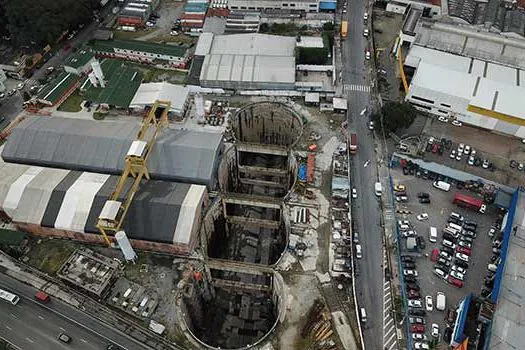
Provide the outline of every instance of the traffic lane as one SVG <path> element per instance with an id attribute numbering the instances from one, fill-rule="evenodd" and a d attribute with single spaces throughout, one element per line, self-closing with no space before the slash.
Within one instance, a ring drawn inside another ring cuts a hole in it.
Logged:
<path id="1" fill-rule="evenodd" d="M 483 277 L 487 275 L 487 268 L 488 260 L 492 253 L 491 240 L 487 233 L 497 216 L 495 209 L 489 206 L 489 211 L 484 215 L 458 207 L 452 203 L 455 191 L 446 192 L 435 189 L 432 185 L 432 181 L 416 177 L 412 175 L 403 175 L 401 169 L 392 169 L 392 175 L 394 182 L 406 185 L 409 198 L 409 202 L 399 207 L 413 212 L 402 216 L 398 214 L 398 219 L 406 219 L 411 221 L 419 235 L 425 238 L 427 245 L 422 257 L 417 260 L 417 268 L 419 275 L 418 281 L 421 288 L 422 299 L 426 295 L 432 295 L 435 304 L 436 292 L 440 291 L 446 294 L 447 301 L 447 308 L 454 308 L 470 291 L 478 294 L 483 284 Z M 477 236 L 473 243 L 471 256 L 465 279 L 463 288 L 456 288 L 434 274 L 434 264 L 430 259 L 431 249 L 441 249 L 443 229 L 447 223 L 448 217 L 451 212 L 459 213 L 469 220 L 477 222 Z M 445 328 L 445 313 L 435 310 L 427 314 L 427 323 L 429 330 L 432 323 L 438 323 L 442 335 Z M 431 204 L 419 204 L 417 197 L 417 192 L 426 192 L 430 194 Z M 431 226 L 437 228 L 438 238 L 436 243 L 428 242 L 429 230 Z M 428 213 L 429 219 L 421 222 L 416 219 L 417 215 L 422 212 Z M 404 249 L 404 239 L 401 245 Z"/>
<path id="2" fill-rule="evenodd" d="M 22 110 L 22 105 L 23 101 L 19 91 L 18 91 L 12 96 L 7 96 L 0 101 L 1 104 L 0 109 L 0 116 L 5 118 L 10 121 L 16 118 L 16 117 Z"/>
<path id="3" fill-rule="evenodd" d="M 56 313 L 77 327 L 81 327 L 97 335 L 109 343 L 113 343 L 125 349 L 152 349 L 131 337 L 96 319 L 70 305 L 55 298 L 53 298 L 50 303 L 42 307 L 47 308 Z M 0 288 L 5 288 L 13 292 L 26 300 L 36 302 L 33 300 L 36 289 L 20 282 L 10 277 L 0 273 Z"/>
<path id="4" fill-rule="evenodd" d="M 57 337 L 62 332 L 68 334 L 72 339 L 72 343 L 75 349 L 83 350 L 104 349 L 108 344 L 106 341 L 81 328 L 71 325 L 55 314 L 47 310 L 40 307 L 32 302 L 26 302 L 23 300 L 15 306 L 7 303 L 0 303 L 0 323 L 5 325 L 4 329 L 0 329 L 4 337 L 24 349 L 50 349 L 69 348 L 65 344 L 59 341 Z"/>

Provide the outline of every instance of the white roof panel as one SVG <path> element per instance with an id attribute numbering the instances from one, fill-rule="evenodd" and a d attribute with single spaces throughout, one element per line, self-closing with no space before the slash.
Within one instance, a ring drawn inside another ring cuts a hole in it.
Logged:
<path id="1" fill-rule="evenodd" d="M 213 42 L 214 35 L 213 33 L 205 32 L 206 33 L 201 33 L 198 40 L 195 52 L 195 55 L 205 56 L 209 53 Z"/>
<path id="2" fill-rule="evenodd" d="M 189 189 L 184 199 L 180 208 L 179 217 L 173 239 L 175 243 L 188 244 L 190 241 L 192 232 L 194 232 L 194 225 L 199 222 L 198 217 L 202 202 L 206 193 L 206 187 L 199 185 L 192 185 Z"/>
<path id="3" fill-rule="evenodd" d="M 214 35 L 210 51 L 210 54 L 252 55 L 279 56 L 294 56 L 296 41 L 295 37 L 279 36 L 273 35 L 244 33 L 242 34 L 220 35 Z"/>
<path id="4" fill-rule="evenodd" d="M 468 72 L 470 64 L 470 58 L 465 57 L 445 52 L 419 46 L 413 45 L 408 54 L 407 59 L 410 62 L 416 62 L 421 61 L 435 65 L 440 66 L 446 67 L 450 69 L 462 72 Z M 412 65 L 413 68 L 417 66 Z"/>
<path id="5" fill-rule="evenodd" d="M 475 59 L 473 62 L 471 72 L 472 75 L 482 76 L 484 75 L 485 67 L 487 63 L 484 61 L 479 60 Z"/>
<path id="6" fill-rule="evenodd" d="M 486 78 L 492 80 L 505 83 L 511 85 L 516 85 L 517 81 L 516 82 L 517 76 L 517 69 L 504 66 L 491 63 L 490 62 L 487 66 Z"/>
<path id="7" fill-rule="evenodd" d="M 412 80 L 411 85 L 417 86 L 463 98 L 470 99 L 472 95 L 477 77 L 464 72 L 452 72 L 448 69 L 444 67 L 421 62 Z"/>
<path id="8" fill-rule="evenodd" d="M 9 215 L 12 216 L 14 212 L 17 208 L 27 185 L 44 169 L 40 167 L 29 167 L 11 186 L 4 200 L 3 207 L 4 211 Z"/>
<path id="9" fill-rule="evenodd" d="M 217 81 L 218 80 L 225 81 L 229 81 L 231 76 L 231 73 L 234 68 L 233 66 L 234 62 L 234 56 L 230 55 L 222 55 L 218 69 Z"/>
<path id="10" fill-rule="evenodd" d="M 156 100 L 169 101 L 171 102 L 171 110 L 177 112 L 181 111 L 184 107 L 187 101 L 189 93 L 189 88 L 179 85 L 171 84 L 167 82 L 158 82 L 156 83 L 145 83 L 141 84 L 130 104 L 130 108 L 142 108 L 146 106 L 151 106 Z"/>
<path id="11" fill-rule="evenodd" d="M 472 99 L 471 104 L 501 113 L 516 117 L 521 119 L 525 119 L 525 88 L 521 87 L 512 86 L 486 79 L 481 79 L 476 97 Z"/>

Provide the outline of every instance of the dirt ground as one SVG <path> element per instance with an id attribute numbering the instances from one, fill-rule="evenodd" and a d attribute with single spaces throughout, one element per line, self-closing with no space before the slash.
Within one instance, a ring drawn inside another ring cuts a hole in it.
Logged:
<path id="1" fill-rule="evenodd" d="M 391 52 L 403 22 L 403 16 L 398 14 L 386 13 L 382 8 L 374 7 L 372 24 L 374 29 L 373 33 L 375 46 L 376 60 L 378 71 L 377 75 L 380 92 L 383 100 L 391 100 L 396 101 L 403 98 L 403 93 L 399 90 L 400 84 L 397 61 Z"/>

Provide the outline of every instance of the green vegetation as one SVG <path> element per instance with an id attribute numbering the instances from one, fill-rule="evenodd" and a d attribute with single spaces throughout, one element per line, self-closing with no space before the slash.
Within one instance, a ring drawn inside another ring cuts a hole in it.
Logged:
<path id="1" fill-rule="evenodd" d="M 58 109 L 59 111 L 72 112 L 78 112 L 82 110 L 81 105 L 83 98 L 77 93 L 73 93 L 60 105 Z"/>
<path id="2" fill-rule="evenodd" d="M 287 36 L 307 35 L 311 35 L 306 25 L 302 26 L 299 26 L 293 23 L 274 23 L 270 24 L 266 23 L 262 23 L 259 28 L 259 33 L 273 34 Z"/>
<path id="3" fill-rule="evenodd" d="M 99 7 L 99 0 L 27 0 L 5 1 L 0 1 L 0 34 L 5 35 L 10 35 L 15 45 L 36 45 L 43 46 L 54 43 L 64 31 L 76 28 L 78 25 L 87 23 L 92 20 L 93 10 Z"/>
<path id="4" fill-rule="evenodd" d="M 148 65 L 134 64 L 129 65 L 134 69 L 138 69 L 143 75 L 143 82 L 145 83 L 162 81 L 166 81 L 174 83 L 184 83 L 186 80 L 186 72 L 182 71 L 174 70 L 167 70 L 156 68 Z"/>
<path id="5" fill-rule="evenodd" d="M 55 239 L 51 239 L 47 240 L 43 240 L 39 243 L 33 244 L 31 250 L 28 254 L 30 259 L 29 264 L 46 273 L 55 274 L 60 267 L 77 247 L 71 242 Z"/>
<path id="6" fill-rule="evenodd" d="M 417 112 L 413 106 L 406 102 L 398 103 L 400 102 L 390 102 L 384 104 L 380 112 L 374 114 L 372 117 L 375 126 L 379 129 L 383 127 L 386 134 L 402 129 L 408 128 L 413 122 L 417 116 Z"/>
<path id="7" fill-rule="evenodd" d="M 96 120 L 102 120 L 106 117 L 107 113 L 98 112 L 94 112 L 93 114 L 93 118 Z"/>

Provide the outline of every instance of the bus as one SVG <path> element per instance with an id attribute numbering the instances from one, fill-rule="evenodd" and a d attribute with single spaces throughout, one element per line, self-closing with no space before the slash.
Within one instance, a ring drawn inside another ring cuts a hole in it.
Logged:
<path id="1" fill-rule="evenodd" d="M 346 39 L 348 34 L 348 22 L 346 21 L 342 21 L 341 26 L 341 37 L 342 39 Z"/>
<path id="2" fill-rule="evenodd" d="M 19 302 L 20 298 L 16 295 L 5 290 L 1 289 L 0 290 L 0 299 L 1 299 L 12 304 L 12 305 L 16 305 Z"/>

